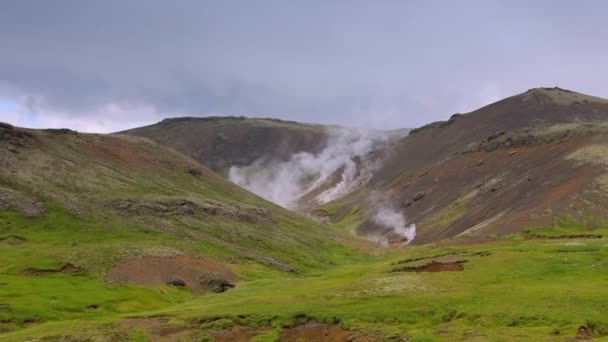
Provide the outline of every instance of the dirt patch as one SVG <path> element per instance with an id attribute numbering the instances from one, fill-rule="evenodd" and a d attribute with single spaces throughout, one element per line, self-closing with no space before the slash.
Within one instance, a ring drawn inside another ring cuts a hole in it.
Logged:
<path id="1" fill-rule="evenodd" d="M 250 341 L 254 337 L 258 335 L 263 332 L 259 329 L 254 328 L 250 327 L 236 326 L 230 329 L 210 332 L 208 336 L 212 337 L 214 342 L 225 342 L 246 341 Z"/>
<path id="2" fill-rule="evenodd" d="M 468 260 L 460 260 L 449 262 L 442 262 L 434 260 L 429 263 L 423 264 L 425 265 L 407 266 L 393 269 L 392 272 L 433 272 L 456 271 L 463 271 L 464 269 L 463 264 Z"/>
<path id="3" fill-rule="evenodd" d="M 351 340 L 351 333 L 337 325 L 330 325 L 311 322 L 306 324 L 286 329 L 283 330 L 280 335 L 280 341 L 285 342 L 303 342 L 307 341 L 324 342 L 345 342 Z"/>
<path id="4" fill-rule="evenodd" d="M 411 263 L 424 260 L 432 260 L 441 262 L 440 259 L 452 256 L 467 254 L 467 252 L 463 251 L 453 251 L 455 252 L 444 253 L 446 254 L 433 255 L 416 257 L 400 260 L 392 264 L 402 264 Z M 443 261 L 446 262 L 446 260 Z"/>
<path id="5" fill-rule="evenodd" d="M 19 236 L 13 235 L 9 235 L 11 236 L 1 237 L 0 236 L 0 241 L 9 245 L 19 245 L 24 243 L 28 240 L 24 238 Z"/>
<path id="6" fill-rule="evenodd" d="M 41 276 L 50 274 L 61 273 L 83 273 L 85 270 L 70 263 L 65 263 L 58 269 L 48 269 L 28 268 L 22 271 L 23 274 L 29 276 Z"/>
<path id="7" fill-rule="evenodd" d="M 576 340 L 589 340 L 593 339 L 594 335 L 586 326 L 582 326 L 577 329 Z"/>
<path id="8" fill-rule="evenodd" d="M 180 255 L 169 257 L 146 257 L 130 259 L 110 269 L 105 277 L 107 281 L 120 284 L 131 284 L 154 287 L 167 285 L 188 287 L 193 293 L 214 292 L 222 292 L 234 286 L 235 274 L 226 266 L 211 260 L 189 255 Z"/>

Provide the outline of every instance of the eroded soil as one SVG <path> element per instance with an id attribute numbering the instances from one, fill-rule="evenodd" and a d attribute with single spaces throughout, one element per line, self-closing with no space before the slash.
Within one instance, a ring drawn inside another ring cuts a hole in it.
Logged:
<path id="1" fill-rule="evenodd" d="M 111 268 L 106 275 L 106 280 L 117 284 L 132 284 L 144 286 L 156 287 L 165 285 L 182 286 L 189 288 L 194 293 L 201 293 L 211 291 L 221 293 L 233 285 L 236 277 L 232 270 L 224 265 L 208 259 L 187 255 L 179 255 L 170 257 L 144 257 L 127 260 Z"/>

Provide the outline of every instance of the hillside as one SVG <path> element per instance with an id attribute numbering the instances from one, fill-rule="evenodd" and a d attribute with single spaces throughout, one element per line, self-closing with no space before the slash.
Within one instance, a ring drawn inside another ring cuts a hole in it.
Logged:
<path id="1" fill-rule="evenodd" d="M 301 211 L 325 203 L 359 188 L 368 181 L 375 167 L 375 153 L 407 134 L 409 129 L 396 129 L 392 131 L 379 131 L 309 124 L 281 120 L 238 117 L 206 117 L 200 118 L 184 117 L 164 120 L 154 125 L 128 130 L 121 133 L 149 138 L 189 156 L 225 176 L 235 183 L 283 207 Z"/>
<path id="2" fill-rule="evenodd" d="M 329 126 L 300 123 L 275 119 L 236 117 L 184 117 L 167 119 L 155 124 L 125 131 L 121 133 L 145 137 L 172 148 L 191 157 L 215 171 L 225 175 L 231 166 L 246 166 L 263 157 L 272 160 L 286 160 L 293 154 L 300 151 L 317 152 L 321 150 L 326 143 L 328 136 L 326 130 Z"/>
<path id="3" fill-rule="evenodd" d="M 300 341 L 353 342 L 410 341 L 566 341 L 607 338 L 608 285 L 606 281 L 608 255 L 605 183 L 608 128 L 605 101 L 558 89 L 537 89 L 423 128 L 404 138 L 383 140 L 376 146 L 365 134 L 339 135 L 346 140 L 329 149 L 299 156 L 312 164 L 295 163 L 291 157 L 278 165 L 289 172 L 294 166 L 331 164 L 332 172 L 300 200 L 313 204 L 330 189 L 347 189 L 338 199 L 309 210 L 311 215 L 333 222 L 333 226 L 318 223 L 266 201 L 232 183 L 188 157 L 145 138 L 123 135 L 80 134 L 69 130 L 28 130 L 0 123 L 0 258 L 7 261 L 0 266 L 0 341 Z M 355 232 L 381 244 L 350 235 Z"/>
<path id="4" fill-rule="evenodd" d="M 335 223 L 347 218 L 360 234 L 375 237 L 379 236 L 398 241 L 399 237 L 392 233 L 393 229 L 369 219 L 381 207 L 386 206 L 416 225 L 417 231 L 414 243 L 427 243 L 451 237 L 476 238 L 520 232 L 533 227 L 558 226 L 563 223 L 591 228 L 603 225 L 608 217 L 608 207 L 606 182 L 608 147 L 608 100 L 589 96 L 558 88 L 538 88 L 497 102 L 467 114 L 455 114 L 447 121 L 434 123 L 414 130 L 408 136 L 393 146 L 393 150 L 364 189 L 323 207 L 316 214 L 329 215 Z"/>
<path id="5" fill-rule="evenodd" d="M 349 241 L 331 232 L 327 227 L 274 205 L 236 186 L 191 159 L 146 139 L 131 136 L 82 134 L 67 130 L 31 130 L 0 124 L 0 247 L 2 280 L 0 286 L 0 333 L 52 320 L 93 317 L 101 314 L 124 313 L 157 308 L 184 301 L 193 294 L 225 291 L 247 279 L 294 274 L 333 267 L 347 260 L 364 260 L 368 258 L 353 248 L 338 244 L 335 240 Z"/>

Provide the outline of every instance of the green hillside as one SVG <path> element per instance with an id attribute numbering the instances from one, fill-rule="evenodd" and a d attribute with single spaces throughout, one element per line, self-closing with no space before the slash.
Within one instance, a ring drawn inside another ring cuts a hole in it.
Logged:
<path id="1" fill-rule="evenodd" d="M 161 263 L 183 255 L 200 256 L 217 268 L 236 275 L 232 282 L 261 277 L 273 277 L 289 273 L 297 275 L 310 270 L 326 269 L 350 260 L 368 258 L 354 249 L 334 242 L 339 239 L 327 227 L 271 204 L 237 187 L 190 159 L 146 139 L 127 136 L 80 134 L 65 130 L 33 131 L 3 125 L 0 132 L 0 246 L 2 283 L 0 287 L 0 330 L 9 331 L 48 321 L 80 317 L 93 317 L 102 314 L 134 312 L 184 301 L 191 296 L 187 289 L 163 286 L 161 290 L 137 286 L 138 279 L 122 281 L 120 277 L 105 282 L 107 270 L 130 259 L 161 258 L 158 267 L 172 267 Z"/>
<path id="2" fill-rule="evenodd" d="M 463 236 L 405 248 L 384 248 L 349 234 L 361 222 L 361 208 L 352 207 L 346 214 L 338 205 L 324 207 L 328 214 L 345 215 L 336 225 L 324 225 L 276 206 L 232 184 L 193 160 L 147 139 L 129 136 L 81 134 L 66 130 L 29 130 L 0 125 L 0 299 L 0 341 L 11 341 L 495 341 L 565 341 L 608 338 L 608 261 L 607 225 L 592 226 L 568 216 L 521 232 L 494 237 Z"/>

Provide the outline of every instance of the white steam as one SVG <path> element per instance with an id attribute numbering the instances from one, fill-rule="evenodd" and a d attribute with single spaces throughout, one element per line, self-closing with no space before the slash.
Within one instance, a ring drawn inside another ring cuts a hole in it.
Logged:
<path id="1" fill-rule="evenodd" d="M 375 212 L 371 217 L 372 222 L 384 227 L 393 230 L 377 238 L 376 240 L 386 246 L 391 243 L 389 235 L 394 234 L 405 240 L 403 244 L 407 245 L 413 241 L 416 235 L 416 225 L 414 224 L 406 225 L 406 220 L 403 214 L 397 211 L 393 207 L 386 205 L 382 205 L 377 208 Z"/>
<path id="2" fill-rule="evenodd" d="M 326 203 L 345 194 L 366 183 L 371 178 L 373 170 L 378 166 L 365 158 L 368 153 L 388 143 L 388 137 L 383 133 L 354 129 L 331 129 L 327 145 L 322 151 L 316 154 L 301 152 L 294 154 L 288 161 L 274 162 L 269 162 L 265 159 L 259 160 L 248 166 L 242 167 L 234 166 L 229 169 L 229 180 L 275 203 L 288 208 L 296 208 L 300 199 L 304 196 L 312 194 L 314 201 L 318 204 Z M 316 193 L 322 186 L 324 191 Z M 360 157 L 357 164 L 355 157 Z"/>

